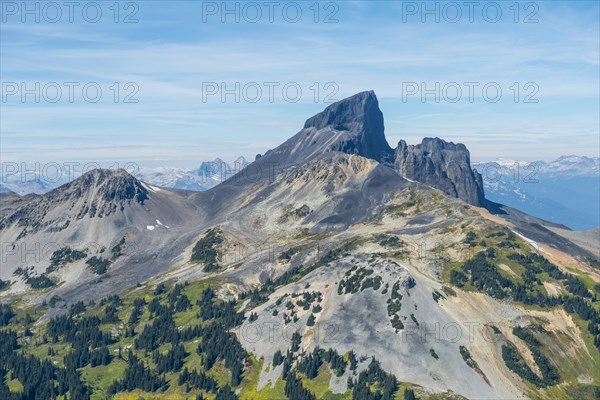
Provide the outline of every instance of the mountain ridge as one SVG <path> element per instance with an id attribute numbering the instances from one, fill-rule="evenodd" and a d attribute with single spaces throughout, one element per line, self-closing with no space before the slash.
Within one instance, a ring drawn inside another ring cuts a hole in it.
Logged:
<path id="1" fill-rule="evenodd" d="M 371 159 L 395 169 L 408 178 L 439 189 L 452 196 L 474 205 L 486 206 L 480 174 L 471 169 L 469 152 L 463 144 L 456 144 L 439 139 L 424 139 L 421 145 L 409 146 L 402 139 L 396 150 L 392 149 L 386 141 L 383 115 L 374 91 L 364 91 L 332 104 L 323 111 L 307 119 L 302 130 L 280 145 L 268 151 L 249 165 L 258 171 L 249 172 L 253 178 L 258 178 L 258 174 L 275 169 L 280 172 L 306 162 L 327 152 L 339 152 L 358 155 Z M 419 151 L 422 146 L 428 146 L 427 151 Z M 429 168 L 421 170 L 421 165 Z"/>

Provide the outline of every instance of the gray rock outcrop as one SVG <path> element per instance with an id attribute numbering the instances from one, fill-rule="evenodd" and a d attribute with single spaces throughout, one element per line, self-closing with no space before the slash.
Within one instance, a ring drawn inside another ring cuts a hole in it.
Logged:
<path id="1" fill-rule="evenodd" d="M 409 179 L 420 182 L 438 189 L 449 195 L 460 199 L 472 205 L 482 206 L 486 204 L 484 193 L 482 177 L 477 171 L 471 168 L 469 151 L 463 144 L 448 142 L 438 138 L 424 138 L 421 144 L 415 145 L 409 145 L 401 139 L 395 152 L 395 158 L 394 167 L 401 175 Z"/>

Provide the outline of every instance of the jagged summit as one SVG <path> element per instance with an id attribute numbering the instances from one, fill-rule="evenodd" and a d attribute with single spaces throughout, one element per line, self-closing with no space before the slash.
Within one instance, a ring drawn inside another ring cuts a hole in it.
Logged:
<path id="1" fill-rule="evenodd" d="M 464 144 L 449 142 L 437 138 L 424 138 L 420 144 L 414 145 L 409 145 L 401 139 L 395 153 L 395 168 L 402 175 L 407 178 L 418 181 L 439 189 L 452 196 L 474 205 L 482 206 L 486 204 L 484 193 L 482 177 L 477 171 L 471 168 L 469 152 Z"/>
<path id="2" fill-rule="evenodd" d="M 425 138 L 420 145 L 410 146 L 402 139 L 395 150 L 390 147 L 385 137 L 383 115 L 374 91 L 364 91 L 335 103 L 306 121 L 302 130 L 284 143 L 256 160 L 257 166 L 274 166 L 283 170 L 291 165 L 301 165 L 328 152 L 340 152 L 357 155 L 374 160 L 393 168 L 401 175 L 412 180 L 437 188 L 452 196 L 474 205 L 483 206 L 487 204 L 484 195 L 482 177 L 470 166 L 470 155 L 465 145 L 448 142 L 438 138 Z"/>
<path id="3" fill-rule="evenodd" d="M 379 109 L 377 97 L 373 91 L 364 91 L 334 103 L 329 106 L 323 111 L 309 118 L 305 123 L 304 128 L 311 128 L 322 129 L 327 126 L 331 126 L 338 130 L 351 130 L 352 126 L 365 120 L 371 120 L 377 128 L 383 129 L 383 114 Z"/>
<path id="4" fill-rule="evenodd" d="M 261 164 L 269 163 L 279 165 L 302 164 L 322 154 L 335 151 L 358 155 L 379 161 L 384 161 L 392 164 L 393 151 L 386 141 L 384 133 L 383 115 L 379 108 L 377 99 L 373 91 L 365 91 L 332 104 L 322 112 L 315 115 L 307 120 L 302 130 L 278 147 L 269 151 L 256 160 Z"/>
<path id="5" fill-rule="evenodd" d="M 308 119 L 303 128 L 319 130 L 328 128 L 338 131 L 351 133 L 346 137 L 331 146 L 330 150 L 356 154 L 380 161 L 390 161 L 393 151 L 385 139 L 383 114 L 379 108 L 377 97 L 373 91 L 364 91 L 328 106 L 324 111 Z"/>

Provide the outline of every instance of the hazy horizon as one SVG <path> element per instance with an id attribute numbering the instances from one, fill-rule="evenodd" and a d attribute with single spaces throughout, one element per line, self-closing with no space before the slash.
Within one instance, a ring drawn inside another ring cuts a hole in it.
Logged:
<path id="1" fill-rule="evenodd" d="M 394 148 L 400 138 L 416 144 L 425 136 L 435 136 L 467 145 L 474 160 L 491 160 L 496 158 L 550 160 L 565 154 L 598 156 L 600 147 L 599 4 L 592 1 L 530 3 L 520 3 L 519 12 L 502 2 L 497 18 L 480 8 L 459 10 L 460 19 L 436 2 L 437 15 L 411 9 L 417 2 L 322 2 L 318 11 L 308 3 L 283 2 L 269 20 L 266 8 L 257 22 L 251 14 L 248 2 L 229 3 L 234 15 L 218 9 L 221 3 L 177 1 L 166 3 L 122 3 L 118 14 L 104 2 L 97 22 L 76 9 L 71 23 L 66 9 L 56 24 L 49 10 L 42 8 L 38 17 L 6 9 L 0 26 L 2 95 L 0 129 L 2 133 L 1 159 L 8 162 L 77 160 L 134 162 L 146 165 L 188 165 L 217 156 L 230 160 L 241 154 L 250 158 L 278 145 L 299 131 L 307 118 L 323 110 L 328 104 L 364 90 L 375 90 L 384 114 L 388 142 Z M 280 10 L 293 4 L 299 5 L 301 19 L 294 21 L 291 8 L 284 15 Z"/>

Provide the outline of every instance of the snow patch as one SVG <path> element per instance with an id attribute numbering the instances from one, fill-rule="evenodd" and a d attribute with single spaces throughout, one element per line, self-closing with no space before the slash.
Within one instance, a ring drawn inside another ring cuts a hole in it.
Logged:
<path id="1" fill-rule="evenodd" d="M 146 229 L 149 230 L 153 230 L 157 228 L 163 227 L 167 229 L 170 229 L 170 227 L 166 225 L 163 224 L 160 220 L 156 219 L 156 225 L 150 225 L 146 226 Z"/>
<path id="2" fill-rule="evenodd" d="M 148 185 L 143 182 L 141 182 L 142 186 L 147 190 L 152 191 L 150 192 L 155 192 L 155 191 L 152 187 L 151 185 Z"/>
<path id="3" fill-rule="evenodd" d="M 144 188 L 152 192 L 157 192 L 161 191 L 161 189 L 157 187 L 147 184 L 146 183 L 142 181 L 141 183 Z"/>
<path id="4" fill-rule="evenodd" d="M 515 231 L 511 231 L 521 238 L 526 241 L 536 250 L 540 252 L 544 252 L 542 248 L 538 245 L 538 243 L 534 241 Z"/>

